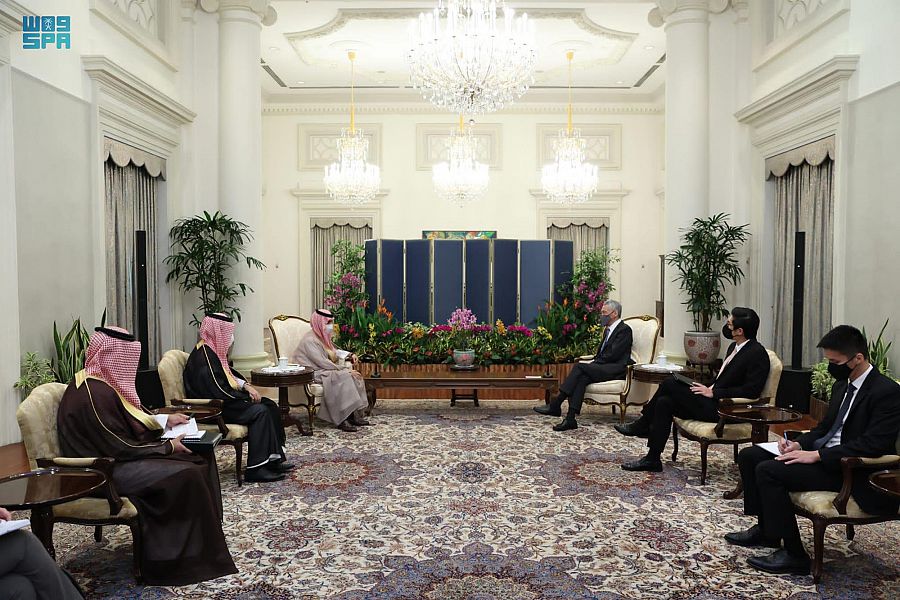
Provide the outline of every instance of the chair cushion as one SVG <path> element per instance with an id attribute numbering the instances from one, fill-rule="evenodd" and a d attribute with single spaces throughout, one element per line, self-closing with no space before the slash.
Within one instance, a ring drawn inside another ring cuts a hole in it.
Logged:
<path id="1" fill-rule="evenodd" d="M 615 395 L 617 396 L 623 392 L 627 381 L 623 380 L 614 380 L 603 382 L 589 384 L 585 390 L 585 394 L 598 395 Z"/>
<path id="2" fill-rule="evenodd" d="M 726 440 L 747 439 L 751 437 L 752 427 L 750 424 L 726 424 L 724 428 L 722 438 L 718 437 L 715 432 L 716 423 L 695 420 L 683 419 L 675 417 L 673 420 L 679 429 L 693 436 L 713 440 Z"/>
<path id="3" fill-rule="evenodd" d="M 56 518 L 71 518 L 95 520 L 107 520 L 111 518 L 108 501 L 104 498 L 81 498 L 76 500 L 53 506 L 53 513 Z M 138 513 L 136 508 L 128 498 L 122 496 L 123 504 L 118 514 L 114 518 L 126 520 L 135 517 Z"/>
<path id="4" fill-rule="evenodd" d="M 794 492 L 790 493 L 791 500 L 794 505 L 814 514 L 829 518 L 837 518 L 841 516 L 832 503 L 839 493 L 831 491 L 807 491 L 805 492 Z M 852 518 L 867 518 L 872 516 L 862 510 L 852 497 L 848 501 L 846 515 Z"/>
<path id="5" fill-rule="evenodd" d="M 237 424 L 226 423 L 228 430 L 228 434 L 222 439 L 232 441 L 246 438 L 249 433 L 248 426 Z M 219 432 L 219 427 L 215 424 L 199 424 L 198 428 L 204 431 L 212 431 Z"/>
<path id="6" fill-rule="evenodd" d="M 56 458 L 60 453 L 57 428 L 57 414 L 60 402 L 67 388 L 66 384 L 56 383 L 49 383 L 38 386 L 29 395 L 17 408 L 16 417 L 22 436 L 31 468 L 36 468 L 36 458 Z"/>
<path id="7" fill-rule="evenodd" d="M 158 365 L 158 372 L 163 389 L 166 404 L 169 405 L 174 401 L 183 399 L 185 396 L 183 381 L 183 372 L 189 357 L 187 353 L 177 349 L 173 349 L 165 352 Z"/>
<path id="8" fill-rule="evenodd" d="M 322 384 L 318 383 L 311 383 L 308 387 L 311 394 L 316 397 L 320 397 L 324 395 L 324 388 Z"/>

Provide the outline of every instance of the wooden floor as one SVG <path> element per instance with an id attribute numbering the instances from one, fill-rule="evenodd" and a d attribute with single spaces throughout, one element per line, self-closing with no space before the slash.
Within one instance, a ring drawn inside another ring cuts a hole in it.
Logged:
<path id="1" fill-rule="evenodd" d="M 4 477 L 10 475 L 24 472 L 29 470 L 27 457 L 23 443 L 17 443 L 4 446 L 0 446 L 0 477 Z M 779 426 L 774 426 L 771 428 L 774 433 L 779 435 L 786 429 L 802 430 L 809 429 L 815 425 L 816 421 L 810 415 L 805 415 L 801 421 L 787 425 Z"/>

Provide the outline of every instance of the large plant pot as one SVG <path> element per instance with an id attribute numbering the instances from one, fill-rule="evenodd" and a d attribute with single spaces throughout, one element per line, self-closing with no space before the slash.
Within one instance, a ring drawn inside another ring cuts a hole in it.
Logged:
<path id="1" fill-rule="evenodd" d="M 459 367 L 470 367 L 474 364 L 475 356 L 475 351 L 471 349 L 467 349 L 463 350 L 453 350 L 453 356 L 454 364 Z"/>
<path id="2" fill-rule="evenodd" d="M 689 361 L 695 364 L 702 365 L 710 365 L 718 358 L 721 344 L 719 332 L 702 332 L 690 331 L 684 333 L 684 347 L 686 355 Z"/>

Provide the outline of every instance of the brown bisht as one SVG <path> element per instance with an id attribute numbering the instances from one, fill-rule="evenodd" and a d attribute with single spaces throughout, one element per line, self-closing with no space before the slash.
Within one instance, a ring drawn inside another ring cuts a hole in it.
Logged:
<path id="1" fill-rule="evenodd" d="M 146 583 L 153 585 L 185 585 L 212 579 L 237 572 L 226 543 L 219 519 L 219 488 L 215 464 L 193 454 L 173 453 L 173 443 L 159 439 L 163 432 L 147 414 L 124 399 L 106 382 L 80 372 L 69 386 L 62 399 L 58 414 L 58 430 L 62 454 L 75 457 L 111 457 L 115 459 L 112 478 L 119 494 L 128 497 L 138 510 L 143 542 L 141 572 Z"/>

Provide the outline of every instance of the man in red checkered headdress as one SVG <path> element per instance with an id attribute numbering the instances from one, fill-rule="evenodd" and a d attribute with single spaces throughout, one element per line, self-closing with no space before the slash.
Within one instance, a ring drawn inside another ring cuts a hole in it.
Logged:
<path id="1" fill-rule="evenodd" d="M 248 454 L 245 480 L 252 482 L 269 482 L 284 479 L 285 473 L 294 467 L 286 461 L 284 452 L 285 436 L 278 404 L 263 396 L 229 365 L 227 355 L 233 342 L 235 325 L 231 317 L 221 313 L 214 313 L 206 316 L 201 323 L 199 332 L 200 340 L 189 357 L 183 373 L 185 393 L 188 397 L 218 399 L 223 402 L 222 415 L 226 422 L 246 425 L 248 429 Z"/>
<path id="2" fill-rule="evenodd" d="M 141 349 L 140 343 L 123 328 L 99 327 L 92 335 L 86 353 L 85 369 L 76 374 L 63 395 L 57 416 L 59 442 L 62 455 L 70 457 L 109 457 L 114 459 L 111 478 L 118 493 L 128 498 L 137 508 L 141 529 L 141 576 L 150 585 L 187 585 L 237 572 L 227 547 L 220 523 L 220 492 L 215 463 L 193 454 L 181 443 L 181 438 L 162 440 L 163 425 L 143 408 L 135 389 L 135 380 Z M 166 426 L 187 422 L 185 415 L 168 415 Z M 184 526 L 187 518 L 192 526 Z"/>

